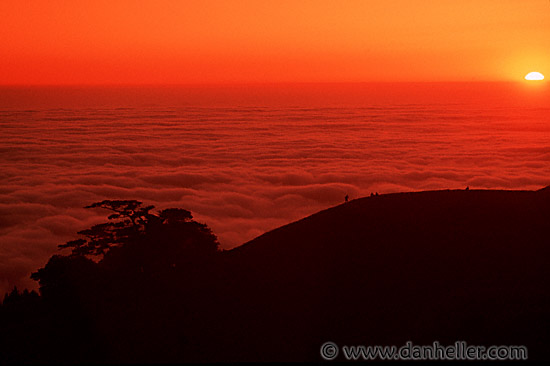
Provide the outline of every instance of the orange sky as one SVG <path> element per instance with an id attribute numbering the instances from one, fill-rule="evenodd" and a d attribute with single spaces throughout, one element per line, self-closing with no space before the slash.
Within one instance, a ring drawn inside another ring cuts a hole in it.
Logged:
<path id="1" fill-rule="evenodd" d="M 42 0 L 0 0 L 0 84 L 149 84 L 334 81 L 451 81 L 474 80 L 521 80 L 529 71 L 539 71 L 550 77 L 550 2 L 546 0 L 258 0 L 132 0 Z"/>

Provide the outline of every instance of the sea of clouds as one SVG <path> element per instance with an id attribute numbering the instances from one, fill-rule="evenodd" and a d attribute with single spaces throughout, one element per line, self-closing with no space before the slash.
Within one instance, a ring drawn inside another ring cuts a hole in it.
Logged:
<path id="1" fill-rule="evenodd" d="M 137 199 L 160 208 L 181 207 L 190 210 L 198 221 L 207 223 L 218 236 L 223 249 L 234 247 L 274 228 L 343 202 L 345 194 L 355 199 L 371 193 L 456 188 L 538 189 L 550 184 L 550 109 L 534 105 L 489 105 L 481 103 L 364 103 L 358 106 L 330 106 L 308 102 L 308 106 L 258 103 L 254 106 L 175 106 L 123 103 L 117 105 L 56 107 L 27 101 L 27 105 L 2 105 L 0 116 L 0 294 L 14 286 L 37 287 L 29 278 L 30 273 L 45 264 L 50 256 L 58 252 L 57 245 L 75 238 L 77 231 L 106 220 L 107 211 L 83 209 L 87 204 L 106 199 Z"/>

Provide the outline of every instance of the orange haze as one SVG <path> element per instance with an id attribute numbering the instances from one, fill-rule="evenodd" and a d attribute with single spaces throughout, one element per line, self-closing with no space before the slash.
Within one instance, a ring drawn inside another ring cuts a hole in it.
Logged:
<path id="1" fill-rule="evenodd" d="M 150 84 L 261 82 L 348 81 L 433 81 L 520 80 L 530 71 L 550 72 L 550 4 L 548 0 L 345 0 L 219 0 L 150 0 L 38 1 L 2 0 L 0 4 L 0 84 Z"/>

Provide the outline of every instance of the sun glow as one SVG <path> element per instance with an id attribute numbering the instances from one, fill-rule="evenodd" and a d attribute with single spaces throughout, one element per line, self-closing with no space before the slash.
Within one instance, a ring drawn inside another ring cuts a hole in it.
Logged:
<path id="1" fill-rule="evenodd" d="M 538 72 L 531 72 L 525 76 L 525 79 L 529 81 L 539 81 L 544 80 L 544 75 Z"/>

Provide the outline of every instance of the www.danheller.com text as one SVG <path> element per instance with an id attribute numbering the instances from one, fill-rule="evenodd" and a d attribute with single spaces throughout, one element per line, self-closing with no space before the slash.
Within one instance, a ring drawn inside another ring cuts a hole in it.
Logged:
<path id="1" fill-rule="evenodd" d="M 327 361 L 338 360 L 356 361 L 367 360 L 462 360 L 470 361 L 483 360 L 495 361 L 514 360 L 528 360 L 528 351 L 526 346 L 506 345 L 495 345 L 491 346 L 469 345 L 464 341 L 458 341 L 453 344 L 447 345 L 443 345 L 436 341 L 429 345 L 416 345 L 409 341 L 404 346 L 356 345 L 343 345 L 340 347 L 333 342 L 326 342 L 320 348 L 320 353 L 322 358 Z"/>

